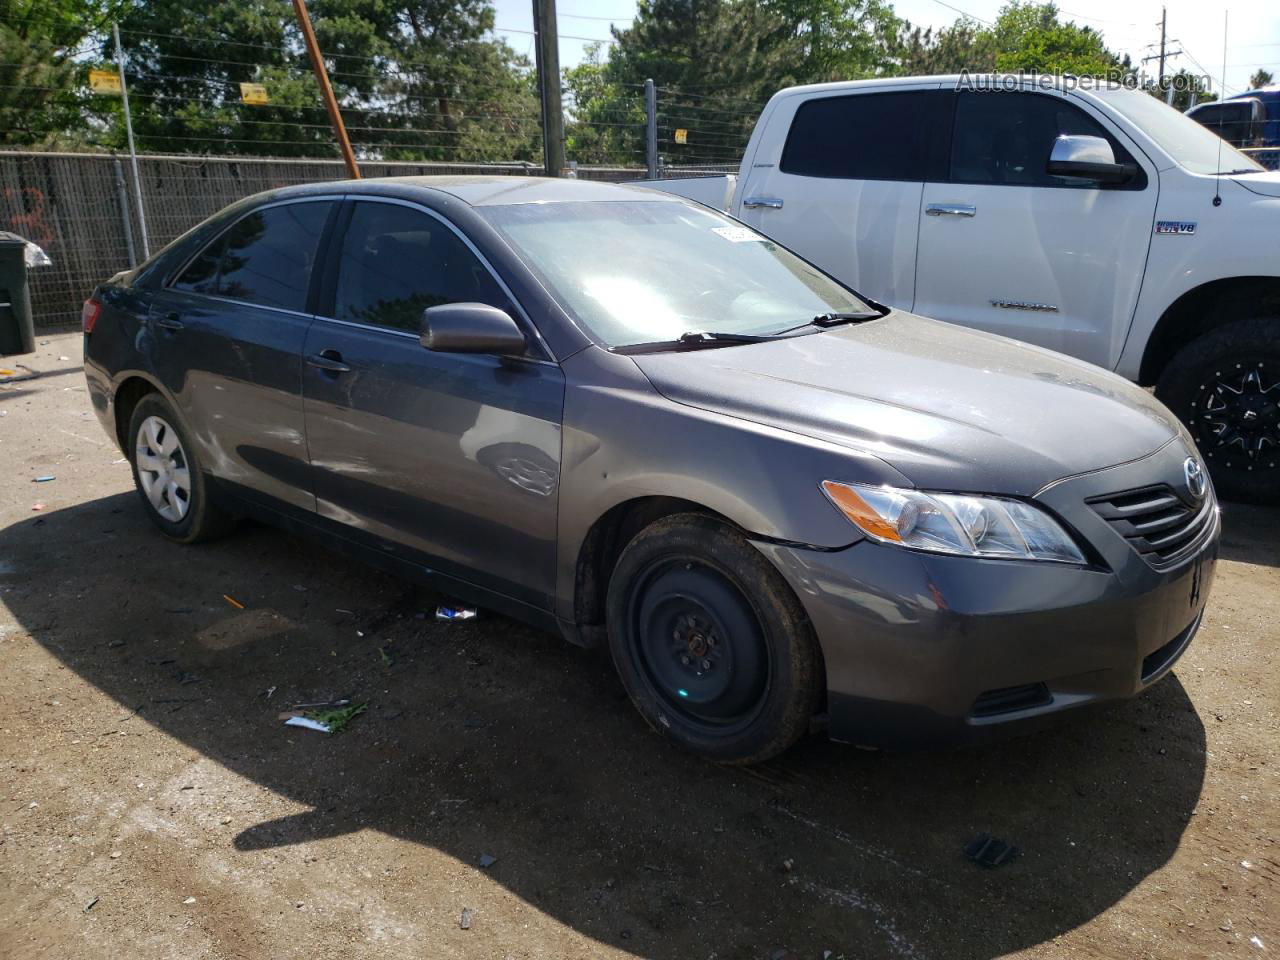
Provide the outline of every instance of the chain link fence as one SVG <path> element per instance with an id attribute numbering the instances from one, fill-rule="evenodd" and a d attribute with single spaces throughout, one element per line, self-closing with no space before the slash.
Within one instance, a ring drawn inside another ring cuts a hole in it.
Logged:
<path id="1" fill-rule="evenodd" d="M 77 325 L 82 303 L 98 283 L 143 260 L 142 232 L 128 157 L 115 155 L 0 151 L 0 230 L 10 230 L 41 245 L 54 263 L 30 272 L 34 324 L 41 331 Z M 261 191 L 293 184 L 345 179 L 342 161 L 139 155 L 138 162 L 149 247 L 154 252 L 202 220 L 236 200 Z M 459 174 L 538 176 L 543 168 L 528 164 L 478 164 L 361 162 L 365 177 Z M 615 181 L 643 178 L 644 168 L 594 167 L 577 169 L 579 178 Z"/>

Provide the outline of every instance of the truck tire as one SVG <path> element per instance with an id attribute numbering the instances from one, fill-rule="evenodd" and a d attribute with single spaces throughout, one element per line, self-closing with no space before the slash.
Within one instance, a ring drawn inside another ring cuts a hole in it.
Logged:
<path id="1" fill-rule="evenodd" d="M 1213 330 L 1184 346 L 1163 371 L 1156 385 L 1156 396 L 1186 424 L 1204 458 L 1220 498 L 1255 503 L 1280 503 L 1280 318 L 1256 318 L 1237 321 Z"/>

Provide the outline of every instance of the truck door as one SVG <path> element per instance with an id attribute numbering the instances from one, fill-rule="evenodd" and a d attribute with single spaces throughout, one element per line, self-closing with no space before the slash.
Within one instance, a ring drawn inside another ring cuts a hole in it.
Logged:
<path id="1" fill-rule="evenodd" d="M 799 95 L 779 100 L 768 115 L 739 192 L 739 218 L 795 251 L 862 294 L 889 305 L 909 309 L 913 302 L 919 206 L 925 181 L 932 167 L 941 165 L 948 133 L 941 121 L 951 95 L 932 84 L 823 97 Z"/>
<path id="2" fill-rule="evenodd" d="M 948 175 L 923 187 L 914 312 L 1038 344 L 1110 368 L 1117 363 L 1141 287 L 1152 232 L 1157 190 L 1156 171 L 1135 147 L 1131 153 L 1121 138 L 1064 96 L 1046 92 L 963 91 L 957 94 Z M 1081 134 L 1107 138 L 1119 162 L 1135 162 L 1139 173 L 1126 184 L 1105 187 L 1091 181 L 1048 175 L 1045 167 L 1056 137 Z"/>

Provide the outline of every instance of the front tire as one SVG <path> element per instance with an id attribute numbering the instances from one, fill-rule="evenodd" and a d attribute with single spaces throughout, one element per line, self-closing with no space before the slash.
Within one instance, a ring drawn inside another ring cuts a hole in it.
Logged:
<path id="1" fill-rule="evenodd" d="M 1280 319 L 1259 318 L 1234 322 L 1203 335 L 1184 347 L 1165 368 L 1156 386 L 1156 396 L 1186 424 L 1203 455 L 1219 495 L 1225 499 L 1259 503 L 1280 503 Z"/>
<path id="2" fill-rule="evenodd" d="M 737 764 L 759 763 L 785 751 L 804 735 L 821 702 L 824 685 L 821 660 L 812 627 L 787 583 L 738 531 L 712 518 L 693 513 L 662 518 L 639 533 L 625 548 L 610 579 L 607 608 L 610 650 L 621 680 L 637 709 L 655 730 L 683 748 L 717 762 Z"/>
<path id="3" fill-rule="evenodd" d="M 206 478 L 189 437 L 173 409 L 160 395 L 153 393 L 143 397 L 134 409 L 130 421 L 127 450 L 136 486 L 145 512 L 166 537 L 179 543 L 194 543 L 224 534 L 234 526 L 234 519 L 210 500 Z"/>

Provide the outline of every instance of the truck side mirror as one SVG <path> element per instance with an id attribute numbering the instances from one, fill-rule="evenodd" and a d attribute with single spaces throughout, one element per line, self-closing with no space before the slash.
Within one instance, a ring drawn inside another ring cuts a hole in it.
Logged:
<path id="1" fill-rule="evenodd" d="M 526 348 L 526 337 L 511 316 L 501 309 L 483 303 L 450 303 L 429 308 L 424 311 L 420 329 L 420 341 L 423 347 L 436 352 L 472 353 L 512 356 L 522 355 Z"/>
<path id="2" fill-rule="evenodd" d="M 1131 163 L 1117 163 L 1110 143 L 1104 138 L 1086 135 L 1062 135 L 1055 140 L 1045 169 L 1049 175 L 1091 180 L 1103 184 L 1121 184 L 1131 179 L 1136 174 L 1136 166 Z"/>

